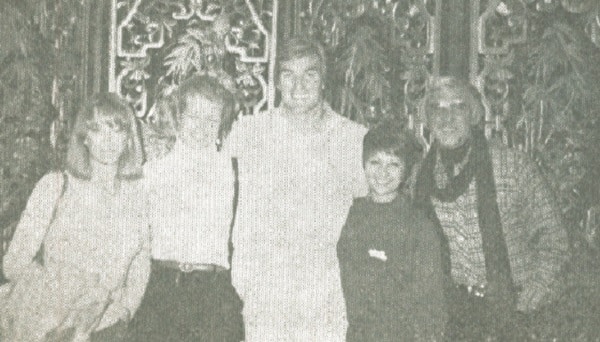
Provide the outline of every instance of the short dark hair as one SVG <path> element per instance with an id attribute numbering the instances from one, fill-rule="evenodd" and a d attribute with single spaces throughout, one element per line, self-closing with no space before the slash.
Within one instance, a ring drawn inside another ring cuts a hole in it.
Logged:
<path id="1" fill-rule="evenodd" d="M 234 96 L 219 80 L 214 77 L 206 75 L 194 75 L 182 82 L 178 87 L 173 94 L 176 108 L 176 113 L 173 119 L 174 129 L 179 132 L 181 119 L 187 110 L 187 99 L 193 96 L 199 96 L 205 99 L 213 102 L 222 104 L 223 108 L 221 113 L 218 137 L 222 140 L 227 136 L 230 131 L 236 116 L 236 109 Z"/>
<path id="2" fill-rule="evenodd" d="M 375 154 L 381 152 L 392 154 L 404 161 L 406 170 L 405 175 L 409 176 L 413 167 L 421 158 L 423 147 L 420 145 L 413 132 L 405 128 L 400 128 L 396 124 L 389 122 L 383 122 L 368 131 L 363 140 L 363 165 L 365 165 L 366 161 Z"/>
<path id="3" fill-rule="evenodd" d="M 300 58 L 311 56 L 316 56 L 319 60 L 321 76 L 324 76 L 326 72 L 326 56 L 324 47 L 315 39 L 303 37 L 295 37 L 283 42 L 279 47 L 277 51 L 276 74 L 276 80 L 279 80 L 280 69 L 281 63 Z"/>

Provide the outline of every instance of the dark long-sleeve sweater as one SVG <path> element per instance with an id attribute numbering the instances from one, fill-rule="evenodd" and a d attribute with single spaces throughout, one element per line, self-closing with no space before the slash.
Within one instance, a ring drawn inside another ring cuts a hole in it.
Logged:
<path id="1" fill-rule="evenodd" d="M 414 208 L 407 197 L 399 196 L 390 203 L 376 203 L 368 198 L 357 198 L 351 207 L 337 247 L 343 288 L 349 325 L 347 337 L 347 341 L 390 341 L 439 340 L 446 321 L 447 315 L 443 293 L 443 280 L 439 239 L 434 230 L 433 224 L 418 210 Z"/>

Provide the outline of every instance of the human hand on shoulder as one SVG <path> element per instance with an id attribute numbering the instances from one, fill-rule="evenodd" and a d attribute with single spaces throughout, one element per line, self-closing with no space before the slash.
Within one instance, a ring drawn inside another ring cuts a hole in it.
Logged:
<path id="1" fill-rule="evenodd" d="M 519 294 L 517 304 L 517 310 L 523 312 L 529 312 L 537 309 L 542 301 L 545 294 L 545 292 L 538 288 L 534 286 L 526 286 Z"/>
<path id="2" fill-rule="evenodd" d="M 118 323 L 120 321 L 128 323 L 131 319 L 131 315 L 130 311 L 119 302 L 113 302 L 107 309 L 102 318 L 99 324 L 95 330 L 98 331 L 106 328 Z"/>

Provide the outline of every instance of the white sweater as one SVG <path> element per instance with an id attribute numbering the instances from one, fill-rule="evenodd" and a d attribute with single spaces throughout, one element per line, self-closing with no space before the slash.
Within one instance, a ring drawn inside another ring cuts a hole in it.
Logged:
<path id="1" fill-rule="evenodd" d="M 123 181 L 117 194 L 110 194 L 87 181 L 69 175 L 66 190 L 61 198 L 63 174 L 55 172 L 46 175 L 38 182 L 29 199 L 3 262 L 3 270 L 8 280 L 17 280 L 25 276 L 34 269 L 40 268 L 31 260 L 44 242 L 44 261 L 43 274 L 51 274 L 53 279 L 61 287 L 60 294 L 54 294 L 52 285 L 45 289 L 47 297 L 55 296 L 85 296 L 86 292 L 93 293 L 98 287 L 106 290 L 112 301 L 97 329 L 101 329 L 117 322 L 128 310 L 131 316 L 140 304 L 150 272 L 150 254 L 148 224 L 142 187 L 138 181 Z M 63 305 L 66 298 L 47 298 L 48 302 L 55 301 Z M 75 274 L 87 280 L 83 281 L 73 279 Z M 57 208 L 53 221 L 52 216 L 55 207 Z M 23 305 L 29 300 L 25 297 Z M 43 303 L 53 307 L 52 303 Z"/>

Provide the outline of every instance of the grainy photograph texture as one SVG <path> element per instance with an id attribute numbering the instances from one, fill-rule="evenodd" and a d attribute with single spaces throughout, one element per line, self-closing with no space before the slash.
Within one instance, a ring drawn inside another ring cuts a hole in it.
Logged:
<path id="1" fill-rule="evenodd" d="M 0 0 L 0 342 L 91 341 L 221 342 L 456 341 L 600 341 L 600 0 Z"/>

